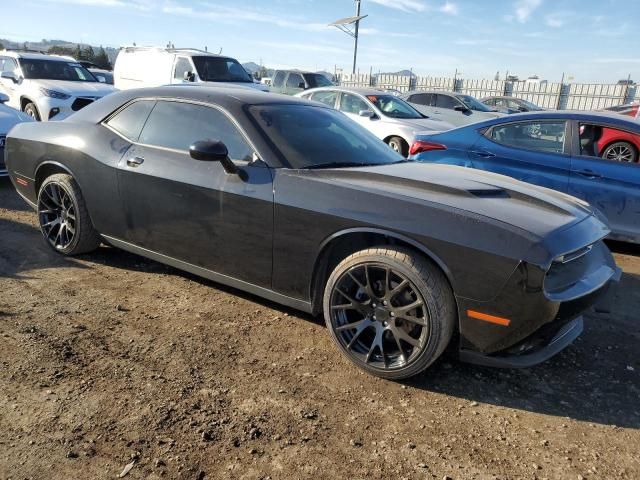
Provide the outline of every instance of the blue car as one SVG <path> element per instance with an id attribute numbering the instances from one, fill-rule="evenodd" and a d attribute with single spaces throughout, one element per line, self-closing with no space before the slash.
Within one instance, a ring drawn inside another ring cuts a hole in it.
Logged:
<path id="1" fill-rule="evenodd" d="M 421 161 L 464 166 L 503 174 L 527 182 L 560 191 L 585 200 L 598 209 L 607 217 L 612 231 L 611 238 L 640 244 L 640 122 L 609 114 L 559 111 L 543 111 L 518 114 L 484 121 L 434 135 L 420 135 L 410 149 L 411 158 Z"/>

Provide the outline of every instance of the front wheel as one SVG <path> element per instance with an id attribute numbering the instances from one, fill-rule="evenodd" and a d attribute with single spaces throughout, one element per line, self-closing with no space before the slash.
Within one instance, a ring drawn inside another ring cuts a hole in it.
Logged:
<path id="1" fill-rule="evenodd" d="M 38 110 L 35 104 L 33 103 L 27 103 L 24 108 L 24 113 L 25 113 L 34 119 L 34 120 L 39 121 L 41 120 Z"/>
<path id="2" fill-rule="evenodd" d="M 39 190 L 37 208 L 39 222 L 41 231 L 49 246 L 57 252 L 66 255 L 77 255 L 95 250 L 101 243 L 100 236 L 93 226 L 87 210 L 84 198 L 76 181 L 69 174 L 56 174 L 45 179 Z"/>
<path id="3" fill-rule="evenodd" d="M 602 156 L 605 159 L 623 162 L 633 163 L 638 161 L 638 153 L 634 146 L 627 142 L 616 142 L 610 145 L 603 151 Z"/>
<path id="4" fill-rule="evenodd" d="M 326 284 L 323 304 L 325 321 L 333 339 L 343 354 L 357 366 L 374 375 L 389 379 L 402 379 L 418 374 L 424 370 L 440 356 L 450 341 L 457 316 L 453 294 L 445 276 L 435 265 L 416 253 L 398 248 L 372 248 L 355 253 L 340 262 L 331 274 Z"/>
<path id="5" fill-rule="evenodd" d="M 409 151 L 409 146 L 405 140 L 400 137 L 395 136 L 390 138 L 387 142 L 390 148 L 400 154 L 407 159 Z"/>

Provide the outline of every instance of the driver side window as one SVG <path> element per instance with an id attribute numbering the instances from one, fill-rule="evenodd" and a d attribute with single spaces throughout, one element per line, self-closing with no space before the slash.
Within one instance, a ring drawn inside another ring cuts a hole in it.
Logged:
<path id="1" fill-rule="evenodd" d="M 365 110 L 370 110 L 370 107 L 362 100 L 356 96 L 351 94 L 343 93 L 340 100 L 340 111 L 351 114 L 358 115 L 360 111 Z"/>

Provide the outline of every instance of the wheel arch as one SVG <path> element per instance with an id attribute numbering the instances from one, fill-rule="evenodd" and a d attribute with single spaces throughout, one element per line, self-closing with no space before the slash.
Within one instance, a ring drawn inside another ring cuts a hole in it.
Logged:
<path id="1" fill-rule="evenodd" d="M 66 166 L 54 160 L 48 160 L 41 163 L 36 169 L 34 173 L 34 184 L 36 196 L 37 196 L 43 181 L 50 176 L 56 174 L 61 173 L 68 174 L 73 177 L 76 182 L 78 182 L 77 178 L 71 170 Z"/>
<path id="2" fill-rule="evenodd" d="M 407 248 L 418 253 L 434 263 L 444 274 L 453 292 L 453 276 L 446 263 L 427 247 L 420 243 L 402 234 L 382 229 L 366 227 L 360 227 L 342 230 L 331 235 L 324 240 L 319 247 L 311 278 L 309 297 L 312 305 L 312 313 L 315 315 L 320 313 L 322 309 L 323 288 L 327 278 L 338 263 L 351 254 L 357 251 L 376 246 L 393 245 Z"/>
<path id="3" fill-rule="evenodd" d="M 20 98 L 20 106 L 21 111 L 24 111 L 24 109 L 28 103 L 33 103 L 40 114 L 39 109 L 37 103 L 28 96 L 23 94 Z"/>
<path id="4" fill-rule="evenodd" d="M 383 140 L 384 142 L 388 144 L 388 143 L 391 139 L 392 138 L 396 137 L 402 139 L 410 148 L 411 146 L 411 144 L 410 143 L 404 135 L 398 133 L 394 133 L 394 134 L 387 135 Z"/>

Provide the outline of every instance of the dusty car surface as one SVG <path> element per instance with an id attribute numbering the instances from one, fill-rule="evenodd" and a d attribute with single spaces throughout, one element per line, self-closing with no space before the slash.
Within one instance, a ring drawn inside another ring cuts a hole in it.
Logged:
<path id="1" fill-rule="evenodd" d="M 528 366 L 544 360 L 568 345 L 583 329 L 581 314 L 599 300 L 620 273 L 602 239 L 610 230 L 588 205 L 570 196 L 483 171 L 407 161 L 374 136 L 333 109 L 300 99 L 243 90 L 173 87 L 121 91 L 87 107 L 62 123 L 17 125 L 7 139 L 7 164 L 15 189 L 37 212 L 43 236 L 52 249 L 66 256 L 90 252 L 104 242 L 239 289 L 324 317 L 336 345 L 349 360 L 372 374 L 394 380 L 422 372 L 451 344 L 465 360 L 496 366 Z"/>

